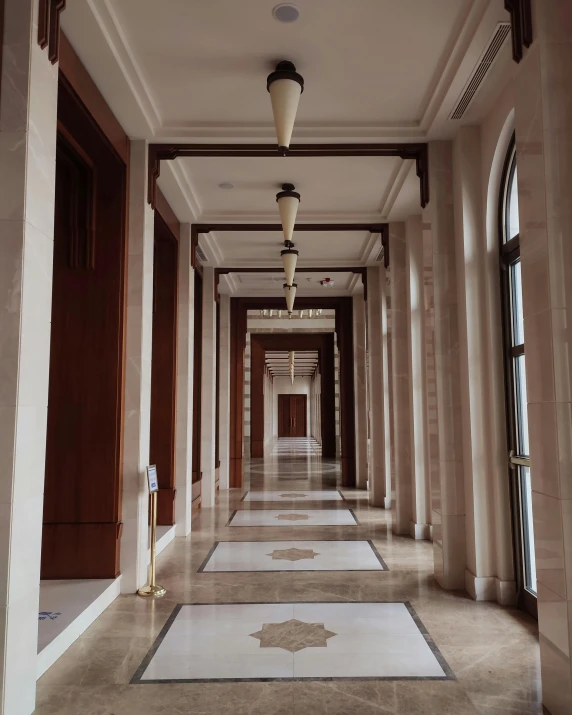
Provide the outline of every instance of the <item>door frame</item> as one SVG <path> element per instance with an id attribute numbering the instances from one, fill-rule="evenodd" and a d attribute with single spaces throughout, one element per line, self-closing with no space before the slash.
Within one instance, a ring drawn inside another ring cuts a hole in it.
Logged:
<path id="1" fill-rule="evenodd" d="M 335 378 L 334 333 L 293 333 L 251 333 L 251 458 L 260 458 L 264 457 L 264 395 L 263 391 L 265 356 L 266 351 L 317 351 L 323 387 L 321 395 L 322 419 L 321 429 L 322 447 L 322 456 L 329 458 L 336 458 L 335 413 Z M 351 409 L 351 420 L 355 415 Z"/>
<path id="2" fill-rule="evenodd" d="M 353 305 L 351 297 L 300 297 L 296 302 L 298 309 L 319 308 L 335 311 L 335 329 L 339 354 L 340 398 L 340 428 L 342 487 L 356 487 L 356 463 L 354 398 Z M 231 488 L 241 488 L 243 483 L 244 387 L 244 360 L 247 330 L 247 311 L 267 308 L 284 309 L 284 298 L 243 297 L 245 298 L 231 298 L 231 339 L 230 402 L 231 402 L 229 479 Z M 328 396 L 335 405 L 334 387 Z M 322 416 L 326 414 L 322 400 Z M 251 393 L 251 414 L 253 406 Z M 329 335 L 333 337 L 333 333 L 319 335 Z M 282 337 L 289 337 L 286 332 Z"/>

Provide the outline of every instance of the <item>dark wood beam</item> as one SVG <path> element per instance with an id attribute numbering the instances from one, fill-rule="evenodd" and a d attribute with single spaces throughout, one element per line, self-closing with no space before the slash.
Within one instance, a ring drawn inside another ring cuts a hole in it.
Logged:
<path id="1" fill-rule="evenodd" d="M 426 143 L 388 143 L 372 144 L 368 143 L 322 144 L 311 143 L 291 145 L 288 150 L 281 149 L 273 144 L 203 144 L 181 143 L 149 144 L 148 181 L 148 200 L 154 208 L 156 197 L 156 182 L 160 175 L 161 161 L 170 161 L 180 158 L 203 157 L 232 157 L 236 158 L 253 157 L 267 157 L 274 158 L 279 156 L 296 157 L 398 157 L 404 160 L 414 160 L 416 164 L 416 172 L 420 182 L 420 206 L 425 207 L 429 200 L 428 152 Z"/>
<path id="2" fill-rule="evenodd" d="M 59 60 L 60 36 L 60 15 L 66 6 L 66 0 L 39 0 L 38 21 L 38 35 L 37 39 L 39 46 L 43 49 L 48 48 L 48 58 L 53 65 Z"/>
<path id="3" fill-rule="evenodd" d="M 512 50 L 513 59 L 517 64 L 522 60 L 523 54 L 523 47 L 530 47 L 533 40 L 532 13 L 531 0 L 505 0 L 504 5 L 505 9 L 509 12 L 511 24 Z"/>

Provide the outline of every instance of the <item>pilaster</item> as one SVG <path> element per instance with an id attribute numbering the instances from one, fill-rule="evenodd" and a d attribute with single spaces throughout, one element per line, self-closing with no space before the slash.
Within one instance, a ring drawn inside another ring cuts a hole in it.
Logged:
<path id="1" fill-rule="evenodd" d="M 177 536 L 187 536 L 191 530 L 192 474 L 193 391 L 194 339 L 194 270 L 192 263 L 191 224 L 181 224 L 179 250 L 178 307 L 177 382 L 176 425 L 176 471 L 175 478 L 176 492 L 175 511 Z"/>
<path id="2" fill-rule="evenodd" d="M 0 263 L 0 293 L 3 309 L 0 320 L 0 442 L 2 449 L 0 504 L 0 714 L 5 715 L 31 715 L 35 706 L 39 590 L 50 349 L 57 112 L 58 69 L 37 44 L 37 3 L 30 0 L 4 0 L 4 35 L 0 108 L 0 232 L 2 244 L 2 259 Z"/>

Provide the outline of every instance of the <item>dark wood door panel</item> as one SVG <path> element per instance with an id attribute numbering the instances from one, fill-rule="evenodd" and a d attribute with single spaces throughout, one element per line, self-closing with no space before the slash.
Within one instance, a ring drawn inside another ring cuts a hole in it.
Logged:
<path id="1" fill-rule="evenodd" d="M 294 420 L 292 437 L 306 437 L 307 395 L 303 394 L 292 396 L 292 409 Z"/>
<path id="2" fill-rule="evenodd" d="M 178 242 L 166 223 L 156 210 L 155 220 L 153 303 L 152 358 L 151 391 L 150 446 L 150 463 L 156 465 L 159 485 L 157 512 L 157 523 L 161 525 L 174 525 L 175 491 L 175 449 L 177 317 L 178 277 Z"/>
<path id="3" fill-rule="evenodd" d="M 194 354 L 193 377 L 193 417 L 192 482 L 195 483 L 201 481 L 201 408 L 202 404 L 201 393 L 202 371 L 202 327 L 203 285 L 201 273 L 195 268 L 194 275 Z"/>
<path id="4" fill-rule="evenodd" d="M 126 223 L 126 167 L 61 74 L 58 97 L 58 122 L 51 336 L 44 503 L 42 578 L 98 578 L 115 576 L 119 570 L 117 539 L 120 531 L 121 497 L 122 416 L 123 408 Z M 99 524 L 105 532 L 97 559 L 92 558 L 88 539 Z M 61 546 L 72 532 L 76 535 L 73 550 Z"/>
<path id="5" fill-rule="evenodd" d="M 307 396 L 304 394 L 278 394 L 278 437 L 306 437 L 306 422 Z"/>

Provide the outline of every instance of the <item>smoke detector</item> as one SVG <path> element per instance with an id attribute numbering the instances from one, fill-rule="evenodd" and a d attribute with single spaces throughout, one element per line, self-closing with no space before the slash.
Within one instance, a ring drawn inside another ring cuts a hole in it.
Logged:
<path id="1" fill-rule="evenodd" d="M 334 282 L 331 278 L 327 277 L 320 281 L 321 285 L 326 288 L 329 288 L 334 286 Z"/>

